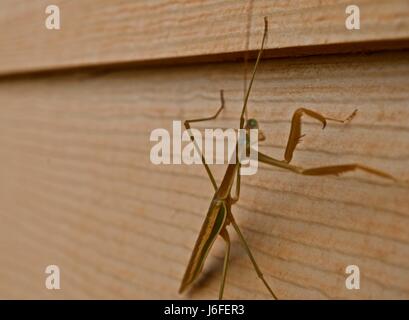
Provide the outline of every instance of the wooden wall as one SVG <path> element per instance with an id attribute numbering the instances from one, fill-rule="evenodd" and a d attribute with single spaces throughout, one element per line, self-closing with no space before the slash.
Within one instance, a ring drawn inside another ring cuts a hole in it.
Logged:
<path id="1" fill-rule="evenodd" d="M 333 117 L 343 117 L 357 108 L 359 113 L 349 125 L 331 124 L 323 131 L 318 123 L 306 118 L 303 130 L 306 135 L 295 154 L 294 163 L 305 166 L 358 162 L 379 168 L 409 182 L 409 18 L 408 1 L 355 1 L 361 8 L 363 30 L 350 32 L 344 26 L 346 1 L 192 1 L 187 4 L 175 1 L 53 1 L 61 7 L 62 27 L 61 31 L 47 31 L 43 25 L 45 0 L 21 1 L 1 0 L 0 25 L 0 178 L 0 298 L 135 298 L 140 299 L 217 298 L 224 248 L 221 240 L 216 242 L 199 281 L 187 294 L 178 295 L 177 290 L 213 192 L 204 169 L 199 165 L 154 165 L 149 161 L 151 131 L 156 128 L 171 129 L 172 121 L 212 114 L 219 107 L 219 89 L 225 89 L 226 109 L 210 127 L 237 127 L 243 96 L 244 66 L 240 60 L 248 43 L 251 57 L 259 46 L 263 16 L 268 16 L 270 23 L 268 49 L 260 67 L 249 102 L 249 115 L 258 119 L 268 139 L 260 147 L 263 152 L 282 159 L 293 113 L 299 107 L 311 108 Z M 261 164 L 257 175 L 242 177 L 242 196 L 233 211 L 267 280 L 281 299 L 318 299 L 409 298 L 409 187 L 357 172 L 337 177 L 305 177 Z M 236 236 L 232 232 L 233 246 L 225 298 L 268 299 L 269 295 L 258 279 Z M 57 264 L 61 270 L 61 290 L 47 290 L 44 285 L 46 265 Z M 361 272 L 361 290 L 346 290 L 345 267 L 358 264 Z M 226 167 L 213 165 L 212 169 L 220 180 Z M 7 30 L 10 21 L 21 21 Z"/>

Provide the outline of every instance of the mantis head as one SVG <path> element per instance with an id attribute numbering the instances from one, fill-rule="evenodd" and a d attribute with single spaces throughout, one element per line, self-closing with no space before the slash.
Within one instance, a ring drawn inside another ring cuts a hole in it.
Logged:
<path id="1" fill-rule="evenodd" d="M 258 131 L 258 139 L 259 141 L 263 141 L 266 139 L 264 134 L 263 133 L 259 128 L 259 125 L 257 120 L 253 118 L 251 118 L 246 121 L 246 123 L 245 128 L 248 130 L 253 129 L 257 129 Z"/>

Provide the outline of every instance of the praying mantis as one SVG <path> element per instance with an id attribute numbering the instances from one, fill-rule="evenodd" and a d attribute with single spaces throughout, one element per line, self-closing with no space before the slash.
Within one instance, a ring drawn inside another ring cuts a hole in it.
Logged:
<path id="1" fill-rule="evenodd" d="M 241 162 L 229 163 L 219 187 L 209 167 L 195 142 L 194 136 L 190 133 L 191 123 L 206 121 L 216 119 L 225 106 L 223 91 L 220 91 L 221 105 L 213 116 L 185 121 L 184 124 L 196 148 L 201 156 L 202 163 L 214 188 L 215 192 L 193 250 L 178 293 L 184 292 L 198 277 L 203 267 L 205 261 L 216 239 L 220 235 L 225 242 L 225 252 L 221 282 L 219 292 L 219 299 L 222 299 L 225 285 L 230 253 L 230 239 L 227 227 L 232 225 L 240 240 L 258 276 L 273 298 L 277 300 L 277 296 L 273 291 L 265 279 L 232 213 L 232 207 L 240 198 L 240 174 Z M 357 110 L 344 119 L 331 118 L 309 109 L 299 108 L 293 114 L 289 136 L 283 160 L 278 160 L 258 151 L 258 162 L 292 171 L 297 174 L 312 176 L 337 175 L 350 171 L 358 170 L 396 181 L 392 175 L 367 166 L 355 163 L 325 166 L 312 168 L 305 168 L 290 164 L 296 147 L 302 137 L 301 130 L 301 119 L 304 114 L 322 123 L 324 129 L 328 121 L 346 123 L 352 120 L 356 114 Z M 261 46 L 259 50 L 250 81 L 246 91 L 240 118 L 240 129 L 245 129 L 247 133 L 251 129 L 260 129 L 256 119 L 247 119 L 247 104 L 258 66 L 261 58 L 265 43 L 268 29 L 268 22 L 265 16 L 264 21 L 264 31 Z M 265 140 L 264 135 L 259 131 L 259 141 Z M 232 197 L 232 190 L 235 182 L 235 193 Z M 236 158 L 238 153 L 236 143 Z"/>

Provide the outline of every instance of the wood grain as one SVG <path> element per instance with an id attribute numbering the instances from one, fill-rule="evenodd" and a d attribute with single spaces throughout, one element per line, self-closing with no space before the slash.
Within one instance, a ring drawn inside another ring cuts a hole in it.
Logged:
<path id="1" fill-rule="evenodd" d="M 346 7 L 352 3 L 348 0 L 299 0 L 295 1 L 279 0 L 227 0 L 184 1 L 170 0 L 138 1 L 128 0 L 56 0 L 52 3 L 59 6 L 61 11 L 61 31 L 49 30 L 45 27 L 45 7 L 50 4 L 47 0 L 0 0 L 0 74 L 74 67 L 135 62 L 144 64 L 178 59 L 205 60 L 211 59 L 223 60 L 242 57 L 245 50 L 258 50 L 263 26 L 263 17 L 267 16 L 271 22 L 266 54 L 272 56 L 310 54 L 358 50 L 363 48 L 386 49 L 395 47 L 392 41 L 409 41 L 409 2 L 405 0 L 354 0 L 353 4 L 358 5 L 361 12 L 361 29 L 355 32 L 345 29 Z"/>
<path id="2" fill-rule="evenodd" d="M 172 120 L 211 115 L 219 105 L 219 89 L 225 89 L 226 108 L 219 119 L 208 126 L 237 127 L 242 98 L 243 70 L 235 63 L 157 68 L 140 68 L 123 71 L 89 71 L 41 76 L 23 76 L 0 79 L 0 298 L 217 298 L 223 255 L 223 241 L 217 240 L 200 280 L 186 295 L 178 296 L 177 289 L 212 195 L 212 188 L 201 165 L 177 165 L 155 166 L 149 162 L 150 130 L 160 127 L 170 129 Z M 409 298 L 409 189 L 362 173 L 353 173 L 338 177 L 305 177 L 261 165 L 256 176 L 243 177 L 242 197 L 233 211 L 267 279 L 280 298 L 322 299 L 333 298 Z M 307 134 L 295 153 L 294 163 L 309 166 L 357 161 L 389 172 L 403 179 L 409 179 L 409 54 L 404 51 L 377 54 L 281 59 L 262 62 L 249 103 L 250 115 L 259 119 L 267 139 L 261 150 L 282 159 L 292 113 L 298 107 L 308 107 L 332 116 L 344 116 L 357 107 L 360 113 L 349 125 L 330 124 L 323 132 L 318 123 L 306 118 L 303 131 Z M 236 237 L 232 232 L 233 243 L 231 264 L 225 294 L 226 298 L 270 298 L 258 279 Z M 61 291 L 45 290 L 45 266 L 56 263 L 61 269 Z M 345 267 L 352 263 L 361 268 L 361 290 L 345 290 Z M 212 169 L 220 179 L 225 167 L 213 165 Z"/>

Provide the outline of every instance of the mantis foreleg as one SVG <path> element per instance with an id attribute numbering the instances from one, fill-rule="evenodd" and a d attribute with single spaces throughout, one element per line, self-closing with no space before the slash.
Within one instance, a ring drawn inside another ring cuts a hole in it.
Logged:
<path id="1" fill-rule="evenodd" d="M 292 159 L 294 150 L 304 135 L 301 134 L 301 118 L 303 114 L 304 114 L 319 121 L 323 124 L 324 129 L 328 120 L 343 123 L 349 122 L 357 114 L 357 109 L 345 119 L 339 119 L 327 117 L 324 116 L 319 113 L 309 109 L 303 108 L 298 108 L 294 113 L 292 119 L 290 132 L 286 148 L 284 157 L 286 162 L 289 163 Z"/>

